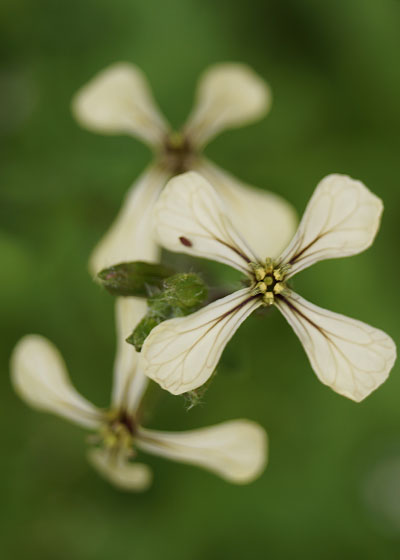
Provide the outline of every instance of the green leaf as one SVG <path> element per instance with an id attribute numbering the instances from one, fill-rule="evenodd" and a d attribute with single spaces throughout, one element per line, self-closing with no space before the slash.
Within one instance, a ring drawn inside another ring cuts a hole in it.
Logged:
<path id="1" fill-rule="evenodd" d="M 139 261 L 133 262 L 120 263 L 102 270 L 98 275 L 101 284 L 112 294 L 118 296 L 132 296 L 147 297 L 155 289 L 161 289 L 163 285 L 164 280 L 174 274 L 174 270 L 163 265 Z"/>
<path id="2" fill-rule="evenodd" d="M 164 280 L 161 291 L 152 295 L 148 299 L 148 310 L 145 316 L 136 327 L 133 332 L 126 340 L 131 344 L 135 346 L 136 350 L 140 352 L 145 340 L 155 326 L 168 319 L 185 316 L 199 309 L 206 299 L 208 292 L 207 288 L 203 281 L 197 274 L 191 273 L 178 273 Z"/>

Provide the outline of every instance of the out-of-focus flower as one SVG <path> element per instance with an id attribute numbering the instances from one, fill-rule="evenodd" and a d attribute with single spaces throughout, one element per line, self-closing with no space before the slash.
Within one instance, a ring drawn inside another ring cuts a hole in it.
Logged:
<path id="1" fill-rule="evenodd" d="M 237 232 L 230 220 L 229 214 L 213 187 L 197 173 L 189 172 L 171 180 L 161 195 L 155 210 L 155 227 L 160 242 L 167 249 L 223 262 L 243 272 L 248 278 L 249 286 L 214 302 L 186 318 L 176 318 L 163 322 L 152 331 L 144 343 L 142 351 L 146 374 L 172 393 L 179 394 L 201 386 L 211 376 L 227 343 L 244 320 L 258 307 L 276 305 L 297 334 L 320 381 L 339 393 L 356 401 L 361 401 L 386 380 L 396 358 L 396 348 L 392 339 L 385 333 L 359 321 L 320 308 L 310 303 L 291 290 L 286 282 L 300 271 L 321 260 L 357 254 L 370 246 L 377 232 L 383 207 L 381 200 L 373 194 L 360 182 L 343 175 L 329 175 L 320 182 L 308 204 L 298 229 L 290 244 L 277 259 L 260 259 L 256 251 L 252 250 Z"/>
<path id="2" fill-rule="evenodd" d="M 285 200 L 275 194 L 245 185 L 209 161 L 200 154 L 206 143 L 222 130 L 240 126 L 260 118 L 268 112 L 271 100 L 270 90 L 266 83 L 246 65 L 235 63 L 218 64 L 209 68 L 201 77 L 197 92 L 197 102 L 186 123 L 179 132 L 173 131 L 158 109 L 145 76 L 136 66 L 128 63 L 117 63 L 103 70 L 78 92 L 73 101 L 73 113 L 81 125 L 95 132 L 106 134 L 126 134 L 134 136 L 146 142 L 154 152 L 154 161 L 129 190 L 118 216 L 91 256 L 90 267 L 93 274 L 118 262 L 142 260 L 157 261 L 159 257 L 159 247 L 152 236 L 151 219 L 154 204 L 169 178 L 188 170 L 196 170 L 210 180 L 236 216 L 237 227 L 246 230 L 256 249 L 262 234 L 267 236 L 268 254 L 277 256 L 292 237 L 297 223 L 294 210 Z"/>
<path id="3" fill-rule="evenodd" d="M 12 380 L 17 393 L 29 404 L 36 408 L 57 414 L 97 433 L 90 438 L 93 445 L 88 454 L 91 464 L 107 479 L 115 485 L 126 490 L 138 491 L 146 489 L 151 482 L 151 471 L 147 465 L 134 461 L 137 449 L 171 459 L 200 466 L 214 472 L 230 482 L 241 484 L 249 482 L 261 474 L 266 464 L 267 442 L 265 431 L 256 423 L 243 419 L 224 422 L 217 425 L 201 429 L 181 432 L 164 432 L 143 428 L 140 423 L 142 398 L 148 383 L 139 366 L 138 353 L 125 340 L 132 327 L 132 321 L 140 319 L 145 312 L 145 301 L 134 298 L 118 298 L 116 305 L 117 337 L 117 353 L 115 363 L 111 406 L 109 410 L 100 410 L 79 394 L 71 384 L 63 359 L 52 343 L 45 338 L 37 335 L 27 335 L 17 344 L 11 359 Z"/>

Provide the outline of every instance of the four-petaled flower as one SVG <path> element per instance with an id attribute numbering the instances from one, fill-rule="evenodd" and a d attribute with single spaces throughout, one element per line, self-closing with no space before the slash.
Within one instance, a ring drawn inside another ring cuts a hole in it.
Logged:
<path id="1" fill-rule="evenodd" d="M 46 339 L 37 335 L 28 335 L 19 342 L 14 351 L 11 362 L 12 378 L 15 389 L 25 401 L 37 408 L 55 413 L 98 433 L 90 438 L 96 446 L 91 448 L 88 455 L 91 464 L 114 485 L 127 490 L 137 491 L 146 489 L 151 481 L 151 471 L 147 465 L 131 461 L 136 455 L 136 448 L 153 454 L 203 467 L 234 483 L 246 483 L 256 478 L 263 471 L 266 461 L 267 440 L 265 432 L 261 426 L 248 420 L 227 421 L 207 428 L 182 432 L 163 432 L 143 428 L 140 424 L 140 406 L 148 381 L 141 371 L 138 362 L 138 353 L 124 341 L 131 329 L 133 320 L 139 320 L 145 312 L 145 302 L 134 298 L 121 299 L 117 300 L 116 313 L 118 335 L 111 408 L 107 411 L 97 408 L 80 395 L 71 384 L 63 359 L 56 348 Z"/>
<path id="2" fill-rule="evenodd" d="M 197 173 L 189 172 L 171 180 L 161 195 L 155 210 L 155 227 L 160 243 L 169 250 L 211 259 L 230 265 L 248 276 L 249 286 L 214 302 L 188 317 L 168 320 L 156 327 L 147 338 L 142 349 L 145 373 L 170 392 L 179 394 L 201 386 L 211 376 L 227 343 L 242 322 L 259 306 L 275 304 L 290 324 L 302 343 L 314 370 L 320 380 L 337 392 L 359 402 L 385 381 L 395 361 L 396 349 L 393 341 L 387 334 L 364 323 L 317 307 L 293 292 L 287 283 L 298 272 L 321 260 L 357 254 L 370 246 L 377 232 L 383 207 L 382 202 L 361 183 L 343 175 L 329 175 L 320 182 L 308 204 L 296 234 L 288 246 L 278 258 L 260 258 L 239 235 L 231 222 L 229 213 L 211 185 Z"/>
<path id="3" fill-rule="evenodd" d="M 266 234 L 268 254 L 276 257 L 293 236 L 297 222 L 293 208 L 279 196 L 241 183 L 199 154 L 207 142 L 223 129 L 241 126 L 266 114 L 270 106 L 271 96 L 267 84 L 246 65 L 234 63 L 218 64 L 207 70 L 201 78 L 197 93 L 197 104 L 180 132 L 174 132 L 157 108 L 146 79 L 138 68 L 128 63 L 117 63 L 102 71 L 77 93 L 73 102 L 73 112 L 81 125 L 93 131 L 108 134 L 128 134 L 139 138 L 147 143 L 155 153 L 154 162 L 132 186 L 113 225 L 94 250 L 90 262 L 90 269 L 94 275 L 104 268 L 120 262 L 138 260 L 155 261 L 159 260 L 159 247 L 153 237 L 151 218 L 155 202 L 169 178 L 184 171 L 193 170 L 200 172 L 214 184 L 237 219 L 237 226 L 247 231 L 256 249 L 262 232 Z M 261 232 L 259 225 L 262 219 L 266 220 Z"/>

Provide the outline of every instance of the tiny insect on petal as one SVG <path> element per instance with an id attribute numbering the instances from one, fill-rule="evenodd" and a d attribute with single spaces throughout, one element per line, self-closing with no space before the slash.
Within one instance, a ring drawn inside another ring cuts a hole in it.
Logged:
<path id="1" fill-rule="evenodd" d="M 238 269 L 245 274 L 249 274 L 249 263 L 258 259 L 246 243 L 240 236 L 230 221 L 224 204 L 212 186 L 199 174 L 195 172 L 189 172 L 182 175 L 175 177 L 169 181 L 158 199 L 154 212 L 154 228 L 160 244 L 171 251 L 188 253 L 193 256 L 204 257 L 224 263 Z"/>
<path id="2" fill-rule="evenodd" d="M 180 236 L 179 239 L 182 244 L 183 245 L 187 247 L 192 247 L 193 245 L 193 243 L 187 238 L 183 236 Z"/>

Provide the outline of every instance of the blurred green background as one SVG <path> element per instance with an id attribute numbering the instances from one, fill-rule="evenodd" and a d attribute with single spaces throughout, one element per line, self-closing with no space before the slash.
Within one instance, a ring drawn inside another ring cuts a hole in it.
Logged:
<path id="1" fill-rule="evenodd" d="M 219 136 L 207 150 L 212 159 L 246 181 L 278 192 L 293 202 L 300 214 L 319 179 L 331 172 L 343 172 L 362 180 L 385 201 L 382 229 L 373 247 L 357 257 L 322 263 L 298 276 L 295 287 L 313 302 L 381 327 L 399 341 L 398 257 L 400 226 L 400 2 L 396 0 L 301 0 L 272 1 L 148 0 L 3 0 L 0 7 L 1 81 L 0 293 L 2 327 L 0 349 L 1 479 L 1 557 L 7 559 L 108 560 L 114 558 L 193 560 L 229 558 L 398 559 L 400 554 L 400 369 L 396 365 L 388 381 L 366 401 L 356 405 L 328 389 L 317 380 L 297 339 L 278 312 L 248 320 L 230 344 L 203 404 L 187 413 L 182 399 L 160 394 L 149 427 L 168 429 L 199 427 L 238 417 L 250 417 L 265 426 L 270 436 L 270 463 L 264 475 L 250 486 L 235 487 L 202 470 L 143 455 L 143 459 L 154 467 L 155 480 L 150 491 L 142 495 L 122 494 L 100 479 L 85 461 L 85 433 L 58 418 L 32 411 L 14 395 L 9 382 L 8 360 L 12 347 L 23 334 L 34 331 L 50 337 L 63 352 L 76 387 L 97 404 L 107 406 L 114 349 L 113 300 L 90 279 L 86 263 L 91 250 L 113 218 L 128 187 L 151 158 L 146 147 L 128 137 L 104 137 L 80 130 L 71 117 L 70 100 L 75 91 L 100 69 L 117 60 L 133 61 L 147 73 L 159 103 L 172 122 L 179 126 L 189 111 L 198 74 L 211 63 L 230 60 L 250 63 L 271 85 L 275 97 L 271 114 L 260 123 Z"/>

